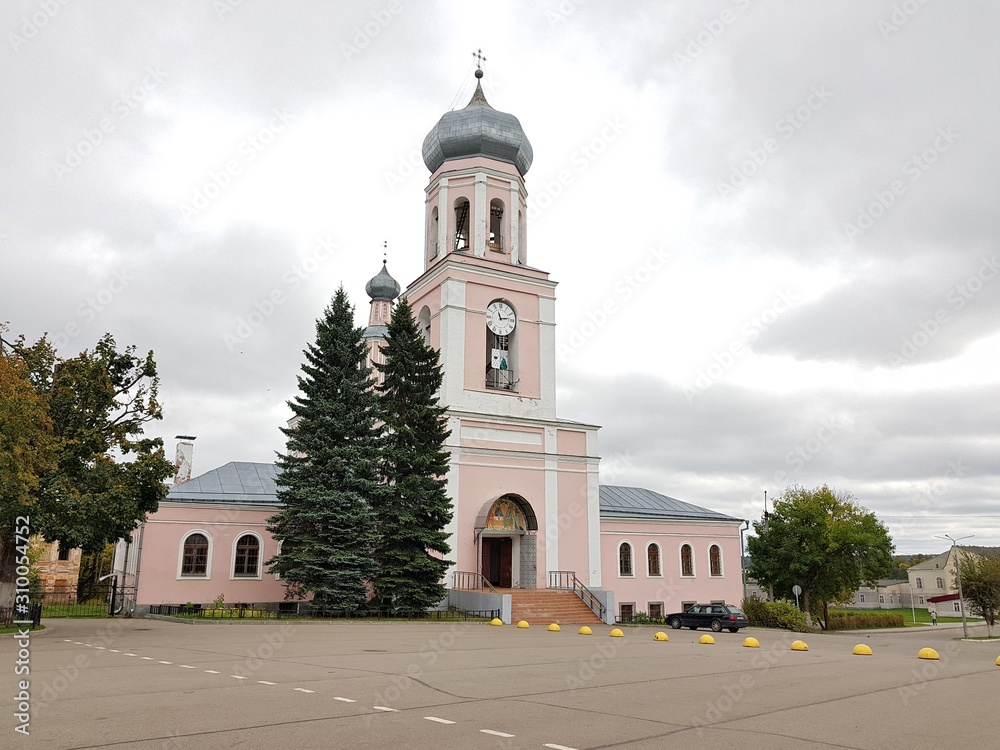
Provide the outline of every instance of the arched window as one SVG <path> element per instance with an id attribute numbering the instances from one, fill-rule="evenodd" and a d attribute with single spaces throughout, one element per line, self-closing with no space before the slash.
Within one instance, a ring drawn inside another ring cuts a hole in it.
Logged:
<path id="1" fill-rule="evenodd" d="M 210 545 L 208 537 L 204 533 L 196 532 L 188 535 L 183 542 L 180 575 L 187 577 L 207 577 Z"/>
<path id="2" fill-rule="evenodd" d="M 58 554 L 57 559 L 60 561 L 69 561 L 70 550 L 71 551 L 69 547 L 60 542 L 58 545 Z"/>
<path id="3" fill-rule="evenodd" d="M 490 203 L 490 228 L 488 245 L 491 250 L 503 252 L 504 248 L 504 238 L 502 233 L 504 209 L 504 205 L 502 201 L 498 199 L 493 199 Z"/>
<path id="4" fill-rule="evenodd" d="M 937 577 L 936 582 L 936 587 L 940 589 L 944 589 L 945 587 L 943 579 L 941 577 Z"/>
<path id="5" fill-rule="evenodd" d="M 519 209 L 518 214 L 518 244 L 517 263 L 522 265 L 526 264 L 526 228 L 523 214 Z"/>
<path id="6" fill-rule="evenodd" d="M 430 341 L 431 315 L 429 307 L 425 305 L 421 309 L 418 314 L 418 328 L 425 343 L 429 345 Z"/>
<path id="7" fill-rule="evenodd" d="M 647 548 L 647 575 L 651 577 L 658 577 L 662 575 L 661 569 L 660 552 L 659 544 L 654 543 L 650 543 Z"/>
<path id="8" fill-rule="evenodd" d="M 622 542 L 619 547 L 619 575 L 625 577 L 630 577 L 634 575 L 633 570 L 633 564 L 632 547 L 630 543 L 626 542 Z"/>
<path id="9" fill-rule="evenodd" d="M 690 577 L 694 577 L 694 568 L 693 551 L 691 545 L 684 543 L 680 549 L 681 575 Z"/>
<path id="10" fill-rule="evenodd" d="M 720 577 L 723 575 L 722 570 L 722 553 L 719 545 L 714 544 L 709 548 L 710 568 L 710 576 Z"/>
<path id="11" fill-rule="evenodd" d="M 456 201 L 455 208 L 455 236 L 454 249 L 458 251 L 469 247 L 470 205 L 468 199 L 462 198 Z"/>
<path id="12" fill-rule="evenodd" d="M 923 587 L 922 579 L 918 576 L 915 580 L 917 590 L 918 589 L 922 589 Z"/>
<path id="13" fill-rule="evenodd" d="M 257 578 L 260 574 L 260 540 L 253 534 L 245 534 L 236 540 L 236 545 L 233 549 L 233 578 Z"/>

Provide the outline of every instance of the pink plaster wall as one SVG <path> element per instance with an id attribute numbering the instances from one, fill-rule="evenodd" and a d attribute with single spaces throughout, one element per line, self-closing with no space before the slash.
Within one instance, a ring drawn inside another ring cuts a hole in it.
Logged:
<path id="1" fill-rule="evenodd" d="M 561 461 L 557 465 L 559 470 L 558 479 L 558 570 L 575 571 L 577 577 L 586 585 L 590 584 L 589 526 L 586 463 Z"/>
<path id="2" fill-rule="evenodd" d="M 277 553 L 277 543 L 265 529 L 266 519 L 276 511 L 273 507 L 232 508 L 200 505 L 177 505 L 161 503 L 158 511 L 147 522 L 143 531 L 137 604 L 142 605 L 156 604 L 211 603 L 222 593 L 227 603 L 277 602 L 284 599 L 285 589 L 282 583 L 266 571 L 266 565 L 262 565 L 261 579 L 231 579 L 234 542 L 245 533 L 254 532 L 262 538 L 261 560 L 265 562 Z M 179 578 L 179 563 L 182 539 L 189 533 L 196 530 L 206 534 L 211 539 L 209 578 Z"/>
<path id="3" fill-rule="evenodd" d="M 615 591 L 616 607 L 622 603 L 634 603 L 637 612 L 648 612 L 648 602 L 664 602 L 664 614 L 680 611 L 682 601 L 705 602 L 721 600 L 738 606 L 743 598 L 739 525 L 709 525 L 607 520 L 602 524 L 601 545 L 603 588 Z M 620 577 L 618 547 L 623 540 L 632 543 L 634 556 L 633 577 Z M 692 544 L 696 572 L 694 577 L 681 577 L 679 548 L 685 543 Z M 652 542 L 659 544 L 661 552 L 661 578 L 647 576 L 647 545 Z M 717 543 L 722 549 L 723 577 L 709 576 L 709 546 Z"/>

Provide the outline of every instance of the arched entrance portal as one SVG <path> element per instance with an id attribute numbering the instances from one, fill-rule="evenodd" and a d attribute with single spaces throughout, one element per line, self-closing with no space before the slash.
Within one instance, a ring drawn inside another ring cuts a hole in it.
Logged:
<path id="1" fill-rule="evenodd" d="M 530 504 L 518 495 L 506 494 L 486 504 L 476 524 L 478 534 L 480 574 L 494 586 L 502 588 L 520 587 L 533 589 L 536 585 L 536 543 L 537 521 Z"/>

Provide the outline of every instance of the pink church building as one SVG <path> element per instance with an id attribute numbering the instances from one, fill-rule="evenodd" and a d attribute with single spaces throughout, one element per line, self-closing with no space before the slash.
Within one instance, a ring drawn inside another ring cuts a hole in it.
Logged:
<path id="1" fill-rule="evenodd" d="M 404 292 L 428 341 L 439 351 L 444 377 L 439 398 L 448 409 L 450 465 L 446 485 L 455 510 L 448 529 L 453 567 L 447 577 L 450 605 L 470 609 L 500 609 L 508 622 L 546 590 L 573 598 L 589 616 L 611 622 L 644 613 L 657 618 L 696 602 L 740 602 L 743 596 L 740 526 L 745 522 L 647 489 L 600 485 L 599 427 L 558 417 L 556 399 L 555 284 L 547 272 L 529 265 L 526 175 L 532 163 L 532 148 L 516 117 L 491 108 L 479 84 L 467 107 L 445 113 L 425 138 L 422 156 L 431 175 L 426 190 L 422 272 Z M 264 526 L 277 507 L 274 465 L 234 462 L 176 485 L 127 546 L 120 544 L 116 564 L 126 586 L 134 586 L 137 612 L 158 604 L 281 602 L 285 588 L 262 564 L 279 550 Z M 366 336 L 373 361 L 380 360 L 379 344 L 401 288 L 384 267 L 365 287 L 372 303 Z"/>

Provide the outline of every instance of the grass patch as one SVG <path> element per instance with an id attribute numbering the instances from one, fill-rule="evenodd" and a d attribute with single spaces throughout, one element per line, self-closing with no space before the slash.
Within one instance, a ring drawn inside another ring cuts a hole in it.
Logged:
<path id="1" fill-rule="evenodd" d="M 43 604 L 42 613 L 42 618 L 104 618 L 108 617 L 106 607 L 103 603 L 99 604 L 88 604 Z"/>
<path id="2" fill-rule="evenodd" d="M 903 616 L 903 625 L 909 627 L 914 626 L 931 625 L 930 610 L 917 608 L 915 611 L 916 617 L 916 622 L 913 618 L 913 611 L 909 608 L 884 608 L 870 611 L 892 613 Z M 954 617 L 942 616 L 938 618 L 938 624 L 951 623 L 961 623 L 961 617 Z"/>

